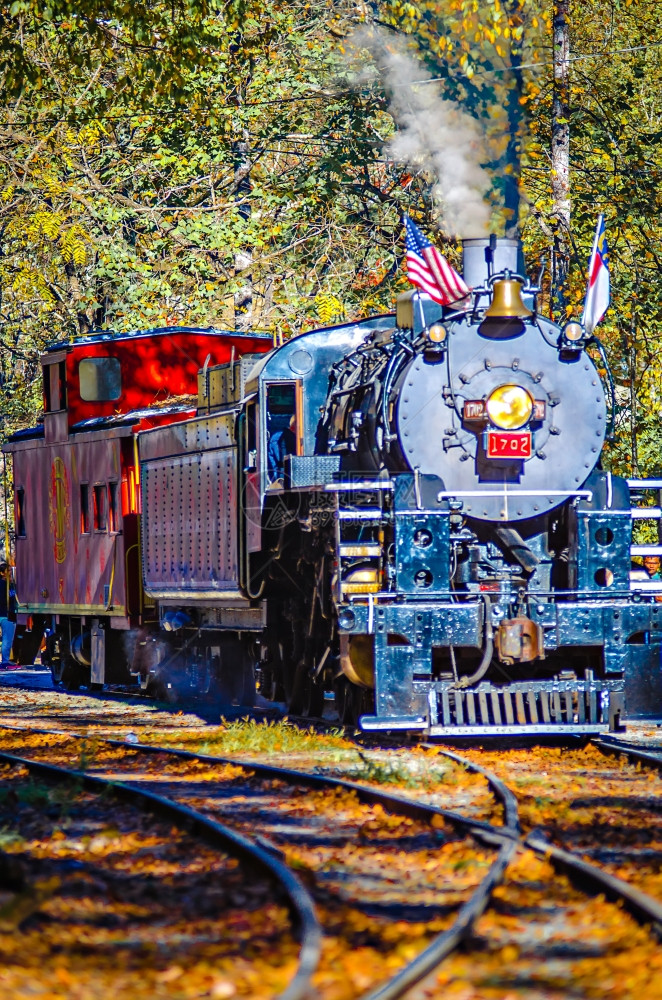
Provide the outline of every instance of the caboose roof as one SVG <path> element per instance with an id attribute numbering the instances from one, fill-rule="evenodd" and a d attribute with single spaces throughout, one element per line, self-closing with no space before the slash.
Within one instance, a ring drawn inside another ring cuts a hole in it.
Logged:
<path id="1" fill-rule="evenodd" d="M 220 335 L 229 336 L 235 339 L 254 339 L 272 341 L 272 335 L 265 332 L 255 331 L 241 332 L 211 327 L 177 326 L 167 326 L 123 332 L 101 330 L 95 331 L 85 336 L 73 340 L 59 341 L 46 345 L 45 353 L 57 352 L 83 346 L 127 340 L 133 340 L 178 334 L 192 334 L 216 337 Z"/>

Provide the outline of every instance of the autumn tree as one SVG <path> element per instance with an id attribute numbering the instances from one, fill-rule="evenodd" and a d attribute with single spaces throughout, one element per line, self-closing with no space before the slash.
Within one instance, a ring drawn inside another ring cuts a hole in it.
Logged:
<path id="1" fill-rule="evenodd" d="M 654 472 L 660 469 L 660 348 L 659 335 L 662 301 L 660 195 L 662 102 L 658 97 L 662 50 L 662 29 L 652 16 L 654 4 L 637 0 L 627 3 L 570 3 L 567 8 L 570 54 L 567 66 L 568 94 L 563 118 L 567 118 L 572 211 L 570 216 L 565 314 L 580 316 L 586 285 L 587 264 L 598 213 L 605 213 L 610 254 L 612 306 L 595 333 L 605 342 L 616 381 L 615 434 L 607 457 L 613 468 L 626 474 Z M 534 254 L 544 254 L 545 244 L 554 246 L 554 232 L 545 233 L 546 219 L 553 219 L 559 199 L 555 176 L 549 179 L 550 141 L 556 116 L 554 79 L 542 75 L 540 91 L 531 103 L 532 138 L 524 166 L 523 184 L 535 209 L 525 228 L 525 237 Z"/>
<path id="2" fill-rule="evenodd" d="M 615 468 L 649 470 L 659 464 L 659 354 L 657 334 L 662 303 L 659 185 L 662 105 L 658 96 L 662 48 L 652 0 L 556 2 L 571 47 L 559 62 L 564 80 L 554 79 L 552 7 L 537 0 L 417 0 L 358 4 L 274 0 L 258 6 L 248 0 L 175 0 L 153 3 L 16 0 L 0 20 L 0 70 L 4 98 L 0 121 L 0 323 L 4 411 L 10 424 L 32 419 L 38 400 L 36 356 L 45 342 L 79 335 L 100 326 L 120 330 L 169 323 L 233 326 L 247 302 L 246 322 L 287 335 L 311 325 L 388 309 L 403 282 L 400 213 L 406 209 L 458 259 L 431 197 L 435 177 L 410 167 L 392 153 L 396 124 L 386 82 L 378 74 L 367 84 L 352 63 L 351 40 L 360 26 L 376 25 L 398 44 L 404 39 L 442 95 L 472 116 L 486 137 L 475 157 L 490 174 L 491 228 L 500 233 L 521 232 L 532 274 L 546 261 L 566 261 L 565 301 L 554 306 L 558 319 L 581 312 L 588 256 L 598 210 L 606 213 L 612 266 L 613 306 L 598 332 L 605 340 L 618 383 L 617 434 L 610 453 Z M 548 267 L 541 304 L 549 309 L 557 275 Z M 557 169 L 561 149 L 568 150 L 567 171 Z"/>
<path id="3" fill-rule="evenodd" d="M 399 216 L 383 192 L 391 182 L 371 162 L 380 145 L 375 136 L 389 124 L 378 99 L 364 100 L 341 80 L 345 58 L 337 45 L 357 24 L 355 9 L 317 3 L 213 6 L 184 2 L 149 7 L 117 4 L 110 7 L 14 4 L 3 26 L 5 108 L 0 129 L 4 154 L 1 171 L 2 256 L 0 263 L 2 340 L 11 389 L 33 378 L 35 350 L 48 340 L 79 335 L 99 326 L 123 329 L 170 323 L 235 325 L 235 307 L 247 281 L 242 259 L 250 261 L 252 322 L 287 334 L 303 324 L 371 310 L 388 302 Z M 23 356 L 31 371 L 19 372 L 16 363 Z"/>

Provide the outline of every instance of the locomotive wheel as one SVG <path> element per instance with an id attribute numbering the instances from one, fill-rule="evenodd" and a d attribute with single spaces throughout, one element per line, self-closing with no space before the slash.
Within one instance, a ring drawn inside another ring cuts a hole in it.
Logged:
<path id="1" fill-rule="evenodd" d="M 283 680 L 284 675 L 283 652 L 282 645 L 278 644 L 277 650 L 267 662 L 263 664 L 261 672 L 262 678 L 260 686 L 260 693 L 268 700 L 274 702 L 284 702 L 286 698 Z"/>
<path id="2" fill-rule="evenodd" d="M 289 713 L 295 715 L 301 715 L 311 718 L 318 718 L 322 715 L 324 704 L 324 687 L 320 682 L 312 677 L 306 664 L 302 660 L 297 663 L 296 667 L 290 670 L 290 682 L 289 687 L 287 681 L 288 675 L 287 670 L 284 674 L 285 678 L 286 698 Z"/>
<path id="3" fill-rule="evenodd" d="M 341 676 L 335 681 L 334 690 L 339 721 L 344 725 L 358 728 L 360 715 L 371 714 L 374 710 L 374 691 L 352 684 L 346 677 Z"/>
<path id="4" fill-rule="evenodd" d="M 54 635 L 49 635 L 46 641 L 46 649 L 44 653 L 42 662 L 50 668 L 52 683 L 55 688 L 59 687 L 63 682 L 63 676 L 68 658 L 64 650 L 58 649 L 58 638 Z"/>
<path id="5" fill-rule="evenodd" d="M 61 681 L 62 685 L 67 692 L 73 692 L 79 690 L 81 686 L 89 686 L 90 682 L 89 670 L 68 658 L 63 665 L 61 672 Z"/>
<path id="6" fill-rule="evenodd" d="M 145 690 L 146 696 L 152 699 L 172 704 L 176 699 L 176 695 L 173 688 L 168 688 L 167 682 L 158 674 L 150 674 L 148 678 Z"/>
<path id="7" fill-rule="evenodd" d="M 355 725 L 356 714 L 353 703 L 355 687 L 348 681 L 346 677 L 340 676 L 334 683 L 335 702 L 339 720 L 344 725 Z"/>
<path id="8" fill-rule="evenodd" d="M 29 632 L 25 625 L 18 628 L 14 639 L 13 650 L 14 657 L 17 663 L 25 665 L 33 665 L 41 646 L 44 630 L 43 624 L 37 622 Z"/>
<path id="9" fill-rule="evenodd" d="M 302 670 L 301 687 L 302 685 L 301 706 L 301 712 L 304 716 L 312 718 L 319 718 L 323 715 L 324 701 L 324 688 L 318 679 L 312 677 L 303 663 L 300 666 Z"/>
<path id="10" fill-rule="evenodd" d="M 298 715 L 302 713 L 303 709 L 303 701 L 304 691 L 303 684 L 304 666 L 302 660 L 294 666 L 291 662 L 286 661 L 283 665 L 283 675 L 285 696 L 288 712 L 294 715 Z"/>
<path id="11" fill-rule="evenodd" d="M 253 707 L 255 703 L 256 697 L 255 672 L 253 663 L 250 661 L 246 652 L 244 652 L 244 660 L 241 671 L 236 680 L 237 701 L 240 706 Z"/>
<path id="12" fill-rule="evenodd" d="M 218 694 L 220 698 L 221 705 L 226 708 L 236 704 L 243 707 L 254 707 L 256 694 L 254 665 L 244 643 L 235 639 L 227 639 L 221 647 L 221 663 L 218 675 Z"/>
<path id="13" fill-rule="evenodd" d="M 50 662 L 50 669 L 53 686 L 57 688 L 62 683 L 63 665 L 60 659 Z"/>
<path id="14" fill-rule="evenodd" d="M 280 686 L 277 681 L 275 671 L 272 665 L 270 664 L 261 668 L 260 694 L 266 699 L 273 702 L 279 700 L 278 695 L 278 691 Z"/>

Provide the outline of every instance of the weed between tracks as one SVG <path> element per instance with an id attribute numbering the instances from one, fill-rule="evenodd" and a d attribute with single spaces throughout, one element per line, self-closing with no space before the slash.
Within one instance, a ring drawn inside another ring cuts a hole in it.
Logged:
<path id="1" fill-rule="evenodd" d="M 342 754 L 354 750 L 353 745 L 340 730 L 321 734 L 312 727 L 304 729 L 285 719 L 266 723 L 247 718 L 230 722 L 222 721 L 211 736 L 203 736 L 199 733 L 189 735 L 199 752 L 222 755 L 257 756 L 262 760 L 269 761 L 272 755 L 310 754 L 311 750 L 321 750 Z M 164 739 L 164 733 L 146 734 L 150 742 L 158 742 L 162 745 L 183 746 L 189 742 L 189 736 L 175 732 L 170 734 Z"/>
<path id="2" fill-rule="evenodd" d="M 451 778 L 448 773 L 442 769 L 426 766 L 424 770 L 410 761 L 403 761 L 395 757 L 385 760 L 369 757 L 357 750 L 360 763 L 348 765 L 347 774 L 353 780 L 376 784 L 392 785 L 409 789 L 426 789 L 430 790 L 443 784 Z"/>

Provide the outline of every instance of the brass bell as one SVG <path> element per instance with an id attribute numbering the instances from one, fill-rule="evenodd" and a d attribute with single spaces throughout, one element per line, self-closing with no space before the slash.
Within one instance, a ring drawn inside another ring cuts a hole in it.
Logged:
<path id="1" fill-rule="evenodd" d="M 522 300 L 520 282 L 509 277 L 506 271 L 506 278 L 494 281 L 492 301 L 485 313 L 485 319 L 525 318 L 532 316 L 532 311 L 527 308 Z"/>

